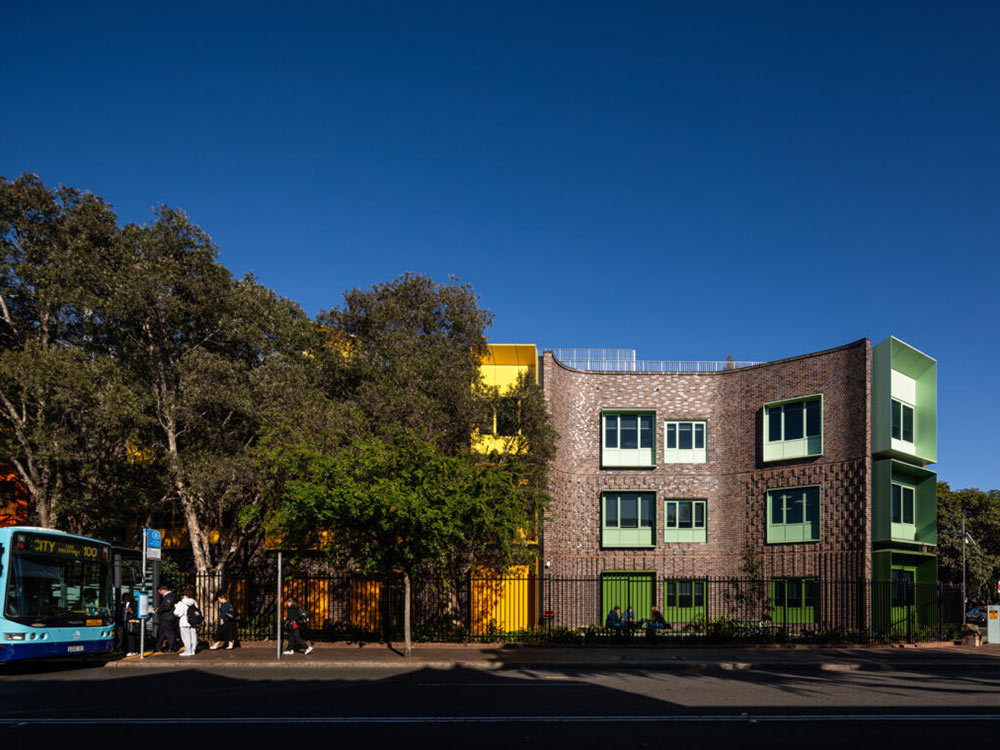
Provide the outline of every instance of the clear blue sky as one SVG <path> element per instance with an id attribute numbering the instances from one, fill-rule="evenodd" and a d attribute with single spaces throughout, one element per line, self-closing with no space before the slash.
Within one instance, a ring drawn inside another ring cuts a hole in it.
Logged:
<path id="1" fill-rule="evenodd" d="M 550 347 L 629 347 L 645 359 L 774 359 L 892 334 L 939 359 L 939 477 L 957 487 L 1000 488 L 997 305 L 1000 223 L 1000 9 L 996 2 L 614 2 L 518 2 L 62 3 L 4 3 L 1 56 L 0 174 L 38 173 L 48 184 L 66 183 L 105 196 L 125 221 L 148 221 L 157 203 L 183 207 L 219 243 L 222 261 L 237 275 L 250 272 L 312 313 L 338 304 L 345 289 L 392 279 L 407 270 L 470 282 L 496 316 L 491 339 Z"/>

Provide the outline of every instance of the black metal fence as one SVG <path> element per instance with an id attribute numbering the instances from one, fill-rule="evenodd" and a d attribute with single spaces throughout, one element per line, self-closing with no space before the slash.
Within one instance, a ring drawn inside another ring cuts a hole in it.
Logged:
<path id="1" fill-rule="evenodd" d="M 860 643 L 950 639 L 958 634 L 964 614 L 961 587 L 944 584 L 789 577 L 765 579 L 703 578 L 685 579 L 665 578 L 646 573 L 620 573 L 591 578 L 513 577 L 474 575 L 451 581 L 417 582 L 413 588 L 411 631 L 416 641 L 512 641 L 546 643 L 596 643 L 677 644 L 691 642 L 841 642 Z M 402 582 L 396 578 L 378 578 L 356 574 L 292 575 L 282 581 L 283 598 L 292 598 L 309 613 L 311 638 L 335 641 L 401 640 L 404 602 Z M 173 585 L 194 587 L 201 602 L 211 601 L 217 591 L 225 591 L 239 612 L 239 633 L 242 640 L 270 640 L 276 636 L 277 571 L 272 568 L 221 576 L 187 576 Z"/>

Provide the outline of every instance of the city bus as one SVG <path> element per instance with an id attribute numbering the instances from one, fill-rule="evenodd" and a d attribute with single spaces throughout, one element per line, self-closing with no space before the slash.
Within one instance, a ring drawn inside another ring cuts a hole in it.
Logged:
<path id="1" fill-rule="evenodd" d="M 111 549 L 107 543 L 46 528 L 16 526 L 0 528 L 0 591 L 3 595 L 0 617 L 0 662 L 32 658 L 108 653 L 114 649 L 114 626 Z"/>

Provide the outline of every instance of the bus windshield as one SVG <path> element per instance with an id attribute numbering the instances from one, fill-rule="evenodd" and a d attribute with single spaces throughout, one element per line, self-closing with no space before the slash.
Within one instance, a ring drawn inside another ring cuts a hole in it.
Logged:
<path id="1" fill-rule="evenodd" d="M 111 623 L 111 574 L 106 545 L 50 535 L 18 533 L 9 560 L 4 615 L 7 619 L 26 624 L 42 624 L 50 626 L 78 626 L 105 625 Z"/>

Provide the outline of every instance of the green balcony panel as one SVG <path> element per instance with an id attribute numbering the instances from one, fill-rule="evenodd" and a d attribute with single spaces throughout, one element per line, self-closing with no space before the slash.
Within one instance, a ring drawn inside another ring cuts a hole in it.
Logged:
<path id="1" fill-rule="evenodd" d="M 901 341 L 891 337 L 873 347 L 872 418 L 872 446 L 875 454 L 920 464 L 936 463 L 937 459 L 937 364 L 935 360 Z"/>
<path id="2" fill-rule="evenodd" d="M 873 462 L 872 490 L 873 494 L 872 518 L 873 524 L 873 542 L 908 543 L 926 545 L 937 545 L 937 477 L 936 473 L 903 461 L 892 459 L 882 459 Z M 912 488 L 912 515 L 907 514 L 907 508 L 900 505 L 905 496 L 897 491 L 894 497 L 894 486 L 898 488 Z"/>

